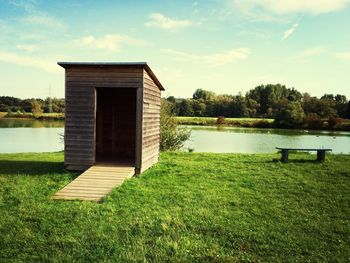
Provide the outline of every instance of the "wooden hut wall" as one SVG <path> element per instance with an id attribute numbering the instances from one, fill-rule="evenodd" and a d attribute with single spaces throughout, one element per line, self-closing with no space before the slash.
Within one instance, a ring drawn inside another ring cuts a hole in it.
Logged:
<path id="1" fill-rule="evenodd" d="M 141 172 L 145 170 L 157 162 L 159 158 L 159 151 L 160 143 L 159 145 L 160 135 L 160 106 L 161 92 L 159 88 L 152 79 L 145 69 L 143 76 L 143 86 L 144 84 L 143 93 L 143 111 L 142 134 L 142 167 Z"/>
<path id="2" fill-rule="evenodd" d="M 100 87 L 123 88 L 133 88 L 142 89 L 143 83 L 143 67 L 121 66 L 116 67 L 84 66 L 79 67 L 75 66 L 66 68 L 66 114 L 65 137 L 65 165 L 68 169 L 75 170 L 84 170 L 91 166 L 95 161 L 95 140 L 96 132 L 95 128 L 96 110 L 96 88 Z"/>

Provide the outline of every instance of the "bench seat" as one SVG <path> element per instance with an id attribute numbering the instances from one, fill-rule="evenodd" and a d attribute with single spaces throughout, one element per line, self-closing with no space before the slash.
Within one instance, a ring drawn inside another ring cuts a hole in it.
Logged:
<path id="1" fill-rule="evenodd" d="M 292 148 L 276 147 L 276 149 L 280 150 L 282 154 L 281 162 L 288 162 L 289 152 L 290 151 L 308 151 L 308 152 L 312 151 L 316 151 L 317 153 L 317 161 L 323 161 L 325 160 L 325 156 L 327 151 L 332 151 L 332 149 L 326 148 Z"/>

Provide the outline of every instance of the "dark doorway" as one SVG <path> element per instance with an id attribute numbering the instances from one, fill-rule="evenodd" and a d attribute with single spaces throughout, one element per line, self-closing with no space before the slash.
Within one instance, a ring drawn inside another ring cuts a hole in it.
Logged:
<path id="1" fill-rule="evenodd" d="M 111 162 L 135 164 L 135 151 L 136 129 L 136 89 L 130 88 L 97 88 L 97 101 L 96 124 L 96 162 Z"/>

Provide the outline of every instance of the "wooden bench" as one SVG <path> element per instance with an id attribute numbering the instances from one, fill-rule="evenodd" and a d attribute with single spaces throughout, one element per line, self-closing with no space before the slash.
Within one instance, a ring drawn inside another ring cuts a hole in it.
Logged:
<path id="1" fill-rule="evenodd" d="M 276 149 L 280 150 L 282 154 L 282 156 L 281 161 L 286 163 L 287 162 L 288 162 L 289 151 L 309 151 L 307 152 L 313 151 L 317 151 L 317 161 L 321 161 L 320 162 L 325 160 L 325 156 L 327 151 L 332 151 L 332 149 L 319 149 L 301 148 L 290 148 L 276 147 Z"/>

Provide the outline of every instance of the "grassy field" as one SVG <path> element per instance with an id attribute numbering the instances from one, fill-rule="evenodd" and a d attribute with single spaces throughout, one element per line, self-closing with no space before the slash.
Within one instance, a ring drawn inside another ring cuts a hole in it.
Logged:
<path id="1" fill-rule="evenodd" d="M 225 118 L 224 123 L 220 125 L 227 126 L 239 127 L 258 128 L 275 128 L 274 124 L 273 126 L 274 119 L 252 118 Z M 183 125 L 193 125 L 208 126 L 217 125 L 217 119 L 219 118 L 213 117 L 175 117 L 178 124 Z M 323 130 L 333 130 L 346 131 L 350 131 L 350 119 L 342 119 L 342 123 L 333 128 L 325 127 L 319 129 Z M 305 124 L 297 129 L 310 129 Z M 323 120 L 327 122 L 327 119 Z"/>
<path id="2" fill-rule="evenodd" d="M 2 117 L 9 118 L 30 119 L 49 120 L 64 120 L 64 113 L 43 113 L 40 117 L 36 117 L 31 113 L 14 113 L 0 112 L 0 118 L 4 118 Z"/>
<path id="3" fill-rule="evenodd" d="M 274 120 L 272 119 L 250 118 L 225 118 L 225 125 L 229 126 L 250 127 L 270 127 Z M 178 124 L 187 125 L 216 125 L 217 123 L 217 118 L 215 117 L 175 117 L 176 120 Z"/>
<path id="4" fill-rule="evenodd" d="M 316 156 L 305 154 L 292 154 L 291 159 L 302 159 L 285 164 L 276 160 L 278 154 L 253 155 L 221 154 L 167 153 L 161 154 L 161 162 L 138 178 L 132 178 L 116 189 L 101 203 L 51 200 L 52 194 L 76 177 L 78 173 L 69 173 L 62 168 L 63 153 L 39 154 L 0 154 L 0 262 L 197 262 L 350 262 L 350 155 L 329 155 L 323 164 L 312 161 Z"/>

